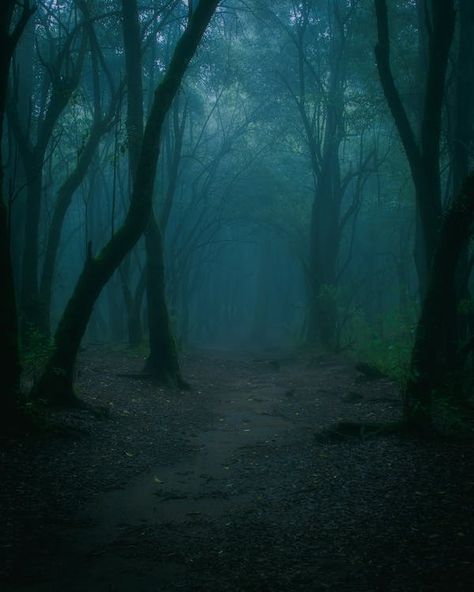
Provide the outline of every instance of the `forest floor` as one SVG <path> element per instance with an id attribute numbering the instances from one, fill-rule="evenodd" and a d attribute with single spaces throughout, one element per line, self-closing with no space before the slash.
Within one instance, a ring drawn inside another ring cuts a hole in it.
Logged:
<path id="1" fill-rule="evenodd" d="M 90 347 L 81 356 L 78 380 L 81 397 L 95 409 L 56 412 L 50 421 L 64 428 L 10 442 L 0 449 L 1 472 L 0 509 L 0 591 L 38 592 L 262 591 L 458 592 L 474 590 L 474 458 L 471 442 L 413 440 L 399 435 L 324 437 L 325 430 L 339 421 L 386 422 L 400 417 L 400 403 L 396 385 L 387 380 L 368 380 L 357 372 L 353 363 L 340 357 L 198 352 L 183 358 L 184 375 L 192 383 L 192 391 L 172 391 L 123 374 L 139 372 L 142 361 L 137 356 Z"/>

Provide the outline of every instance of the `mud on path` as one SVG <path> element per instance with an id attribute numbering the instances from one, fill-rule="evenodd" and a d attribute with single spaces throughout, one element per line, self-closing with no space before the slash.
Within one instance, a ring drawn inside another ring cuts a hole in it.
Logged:
<path id="1" fill-rule="evenodd" d="M 407 440 L 397 437 L 326 439 L 314 436 L 339 420 L 372 422 L 396 419 L 401 411 L 396 386 L 385 380 L 367 381 L 345 359 L 326 357 L 309 358 L 275 354 L 229 354 L 212 352 L 194 354 L 184 358 L 184 371 L 194 388 L 189 392 L 177 392 L 121 375 L 138 371 L 142 360 L 120 353 L 111 353 L 95 348 L 83 353 L 78 378 L 82 397 L 99 411 L 58 412 L 52 422 L 68 427 L 62 433 L 12 442 L 1 450 L 0 521 L 0 590 L 33 592 L 80 591 L 320 591 L 469 591 L 474 580 L 474 461 L 470 444 Z"/>

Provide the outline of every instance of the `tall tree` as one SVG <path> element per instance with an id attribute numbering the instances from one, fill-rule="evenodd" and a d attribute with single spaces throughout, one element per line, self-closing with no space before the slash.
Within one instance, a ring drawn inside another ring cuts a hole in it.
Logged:
<path id="1" fill-rule="evenodd" d="M 39 294 L 41 318 L 41 328 L 44 334 L 49 336 L 51 328 L 51 314 L 54 278 L 62 231 L 66 215 L 71 205 L 75 193 L 84 180 L 103 137 L 110 129 L 114 122 L 121 93 L 121 89 L 117 90 L 114 85 L 93 26 L 93 19 L 86 0 L 78 0 L 78 5 L 84 17 L 84 26 L 89 42 L 90 56 L 92 75 L 92 85 L 93 105 L 92 122 L 87 134 L 87 138 L 78 151 L 76 164 L 61 184 L 57 192 L 51 219 L 47 233 L 44 260 L 40 277 Z M 104 113 L 103 105 L 102 72 L 108 82 L 110 98 L 108 106 Z"/>
<path id="2" fill-rule="evenodd" d="M 306 333 L 307 344 L 320 345 L 325 349 L 332 350 L 337 346 L 338 320 L 337 290 L 341 273 L 340 258 L 344 234 L 361 207 L 362 191 L 372 159 L 371 154 L 359 158 L 356 170 L 344 165 L 341 155 L 343 145 L 348 136 L 347 88 L 349 76 L 349 46 L 358 3 L 328 3 L 326 13 L 309 0 L 292 3 L 290 23 L 282 22 L 295 50 L 295 67 L 296 79 L 292 85 L 285 76 L 284 82 L 294 103 L 302 125 L 302 131 L 312 175 L 313 195 L 310 228 L 308 279 L 308 319 Z M 349 205 L 344 206 L 348 198 Z"/>
<path id="3" fill-rule="evenodd" d="M 470 110 L 460 111 L 460 104 L 465 106 L 471 92 L 469 79 L 464 79 L 468 66 L 464 60 L 469 57 L 466 32 L 469 28 L 469 12 L 464 5 L 462 13 L 465 20 L 461 27 L 457 68 L 455 138 L 453 172 L 454 188 L 458 193 L 449 209 L 443 216 L 442 184 L 440 154 L 444 105 L 446 100 L 446 78 L 451 47 L 454 36 L 456 16 L 454 0 L 434 1 L 425 4 L 425 17 L 428 23 L 427 70 L 419 141 L 411 123 L 395 82 L 390 63 L 390 38 L 386 0 L 375 0 L 378 35 L 378 43 L 375 50 L 380 80 L 406 154 L 414 186 L 421 238 L 422 252 L 418 252 L 418 270 L 423 299 L 411 360 L 410 372 L 405 391 L 405 421 L 415 429 L 430 429 L 432 421 L 432 399 L 434 394 L 448 394 L 451 389 L 461 401 L 464 387 L 460 382 L 462 361 L 457 312 L 459 297 L 456 275 L 462 255 L 466 252 L 473 229 L 474 213 L 473 179 L 469 176 L 460 189 L 460 184 L 468 172 L 467 139 L 462 127 L 468 123 Z"/>
<path id="4" fill-rule="evenodd" d="M 8 208 L 3 195 L 4 183 L 3 156 L 2 152 L 3 136 L 3 128 L 7 97 L 7 92 L 10 66 L 15 49 L 27 23 L 35 10 L 29 2 L 25 0 L 19 19 L 15 23 L 15 9 L 17 4 L 15 0 L 5 0 L 0 7 L 0 276 L 2 280 L 2 288 L 0 292 L 0 357 L 2 361 L 3 369 L 0 375 L 0 385 L 2 413 L 2 423 L 8 423 L 17 409 L 21 374 L 21 368 L 18 344 L 18 326 L 15 290 L 10 248 L 10 229 Z"/>
<path id="5" fill-rule="evenodd" d="M 175 341 L 172 333 L 166 300 L 163 245 L 161 231 L 152 209 L 149 223 L 145 233 L 146 269 L 146 286 L 150 352 L 145 365 L 145 371 L 157 379 L 166 383 L 185 385 L 181 377 Z M 129 141 L 129 154 L 132 176 L 136 174 L 143 133 L 143 109 L 142 52 L 138 8 L 136 0 L 122 0 L 122 18 L 128 93 L 127 116 L 127 130 Z"/>
<path id="6" fill-rule="evenodd" d="M 149 221 L 152 209 L 154 184 L 160 148 L 162 127 L 173 100 L 179 90 L 185 72 L 218 5 L 218 0 L 201 0 L 177 44 L 172 57 L 161 82 L 155 90 L 154 98 L 144 131 L 129 208 L 124 222 L 97 256 L 93 257 L 91 244 L 85 265 L 71 297 L 66 307 L 55 334 L 53 351 L 34 392 L 36 396 L 50 401 L 63 402 L 73 399 L 73 383 L 74 367 L 79 347 L 94 305 L 102 289 L 130 250 L 136 243 L 144 231 Z"/>
<path id="7" fill-rule="evenodd" d="M 9 120 L 17 142 L 26 179 L 26 200 L 20 295 L 21 331 L 22 340 L 27 344 L 32 331 L 38 330 L 46 335 L 50 328 L 44 325 L 49 316 L 43 314 L 39 288 L 40 224 L 43 200 L 44 178 L 44 169 L 48 148 L 60 118 L 71 99 L 79 83 L 87 47 L 86 36 L 80 24 L 68 32 L 63 41 L 61 36 L 54 40 L 48 39 L 50 50 L 54 56 L 50 63 L 44 63 L 46 108 L 33 115 L 34 126 L 18 112 L 18 101 L 12 101 L 9 111 Z M 79 38 L 79 46 L 76 53 L 75 44 Z"/>
<path id="8" fill-rule="evenodd" d="M 454 0 L 432 0 L 427 3 L 428 9 L 426 16 L 430 24 L 429 29 L 426 81 L 424 87 L 422 111 L 419 134 L 411 123 L 394 77 L 390 61 L 391 45 L 387 4 L 386 0 L 375 0 L 378 37 L 375 54 L 381 84 L 402 143 L 408 162 L 415 190 L 417 214 L 420 221 L 417 229 L 421 234 L 417 250 L 415 254 L 421 291 L 424 295 L 428 281 L 428 276 L 436 247 L 442 219 L 442 189 L 440 165 L 440 151 L 443 107 L 445 98 L 445 84 L 449 57 L 455 29 L 455 15 Z"/>

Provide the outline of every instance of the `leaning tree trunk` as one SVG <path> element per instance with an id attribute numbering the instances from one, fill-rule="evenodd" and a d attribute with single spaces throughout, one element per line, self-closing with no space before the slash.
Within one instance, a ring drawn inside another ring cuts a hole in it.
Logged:
<path id="1" fill-rule="evenodd" d="M 129 270 L 131 262 L 126 259 L 119 269 L 121 278 L 122 292 L 126 309 L 128 342 L 130 348 L 138 347 L 142 343 L 143 337 L 143 331 L 141 315 L 143 302 L 146 289 L 146 275 L 145 270 L 141 270 L 139 276 L 137 286 L 133 292 L 130 287 L 130 275 Z"/>
<path id="2" fill-rule="evenodd" d="M 79 157 L 75 168 L 62 184 L 58 192 L 48 233 L 40 285 L 41 318 L 39 319 L 41 331 L 46 336 L 50 336 L 51 325 L 50 321 L 54 279 L 54 275 L 64 221 L 75 192 L 83 180 L 92 161 L 103 134 L 107 131 L 108 126 L 105 121 L 99 120 L 92 128 L 85 146 Z"/>
<path id="3" fill-rule="evenodd" d="M 431 398 L 436 391 L 452 388 L 456 384 L 461 364 L 457 325 L 456 272 L 461 256 L 474 230 L 474 176 L 470 176 L 466 180 L 461 191 L 444 218 L 439 240 L 433 261 L 430 281 L 417 328 L 414 347 L 412 353 L 410 373 L 405 392 L 405 420 L 408 426 L 416 430 L 430 429 L 432 422 Z M 461 395 L 462 385 L 457 385 L 461 390 L 456 389 L 458 395 Z"/>
<path id="4" fill-rule="evenodd" d="M 340 214 L 343 192 L 341 185 L 339 158 L 338 154 L 339 144 L 337 137 L 338 133 L 338 118 L 343 116 L 339 113 L 332 117 L 333 125 L 328 130 L 328 138 L 326 142 L 324 162 L 321 168 L 317 189 L 317 194 L 313 205 L 311 227 L 311 239 L 310 264 L 312 283 L 312 298 L 310 311 L 307 341 L 310 345 L 318 344 L 326 351 L 334 351 L 336 347 L 336 338 L 338 321 L 337 304 L 337 264 L 341 242 L 340 221 Z"/>
<path id="5" fill-rule="evenodd" d="M 58 50 L 54 63 L 46 67 L 51 75 L 51 84 L 48 88 L 49 99 L 47 107 L 38 125 L 36 142 L 32 143 L 30 135 L 20 121 L 17 101 L 11 101 L 10 118 L 11 128 L 15 135 L 27 182 L 20 292 L 20 329 L 23 347 L 28 345 L 34 332 L 43 333 L 42 312 L 38 278 L 40 248 L 39 244 L 40 230 L 40 217 L 43 199 L 43 170 L 49 145 L 60 117 L 66 108 L 79 84 L 86 50 L 85 36 L 82 40 L 76 61 L 72 57 L 77 53 L 71 49 L 76 32 L 72 31 L 66 38 L 63 47 Z M 67 55 L 68 62 L 63 61 Z"/>
<path id="6" fill-rule="evenodd" d="M 73 385 L 73 373 L 78 350 L 94 305 L 101 291 L 128 252 L 136 243 L 145 229 L 151 214 L 154 183 L 160 148 L 161 132 L 165 117 L 180 86 L 187 67 L 197 48 L 207 26 L 218 4 L 218 0 L 201 0 L 188 25 L 177 44 L 173 56 L 162 81 L 156 89 L 149 117 L 146 125 L 129 208 L 125 221 L 97 256 L 93 257 L 90 247 L 85 265 L 60 321 L 54 339 L 54 348 L 43 373 L 34 389 L 33 395 L 51 402 L 62 403 L 74 400 Z"/>

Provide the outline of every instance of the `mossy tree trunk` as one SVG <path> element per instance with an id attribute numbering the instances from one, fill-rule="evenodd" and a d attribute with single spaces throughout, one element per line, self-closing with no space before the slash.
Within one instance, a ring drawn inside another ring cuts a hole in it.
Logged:
<path id="1" fill-rule="evenodd" d="M 444 217 L 437 248 L 434 257 L 427 291 L 417 328 L 412 354 L 410 372 L 405 391 L 405 422 L 414 429 L 430 429 L 432 421 L 431 403 L 433 394 L 437 391 L 447 393 L 453 389 L 458 400 L 462 398 L 462 385 L 458 381 L 462 367 L 461 345 L 458 334 L 457 315 L 458 302 L 456 286 L 456 273 L 462 253 L 466 248 L 474 229 L 474 176 L 470 176 L 466 180 L 461 191 Z"/>
<path id="2" fill-rule="evenodd" d="M 131 266 L 130 257 L 127 257 L 119 269 L 120 272 L 121 286 L 126 310 L 128 343 L 130 348 L 138 347 L 142 343 L 143 337 L 143 329 L 141 316 L 146 287 L 146 273 L 144 269 L 140 270 L 138 281 L 134 291 L 131 288 L 130 268 Z"/>
<path id="3" fill-rule="evenodd" d="M 126 124 L 130 175 L 134 178 L 139 158 L 144 125 L 143 86 L 142 73 L 143 69 L 142 50 L 142 43 L 137 0 L 121 0 L 122 32 L 124 49 L 127 95 L 127 109 Z M 130 256 L 125 259 L 120 268 L 122 291 L 126 309 L 129 347 L 137 347 L 143 339 L 142 323 L 140 318 L 143 298 L 146 292 L 146 270 L 141 271 L 136 290 L 132 289 L 131 264 Z"/>
<path id="4" fill-rule="evenodd" d="M 148 119 L 145 128 L 129 208 L 124 222 L 97 256 L 93 257 L 91 248 L 80 277 L 60 321 L 55 335 L 53 351 L 47 363 L 43 374 L 34 389 L 34 395 L 52 403 L 65 403 L 69 400 L 74 400 L 73 385 L 74 368 L 78 350 L 94 305 L 102 289 L 130 250 L 135 245 L 147 226 L 151 214 L 154 184 L 160 148 L 161 134 L 164 120 L 179 89 L 187 67 L 195 52 L 210 20 L 218 4 L 218 0 L 201 0 L 184 32 L 178 42 L 169 65 L 163 78 L 156 90 Z"/>

